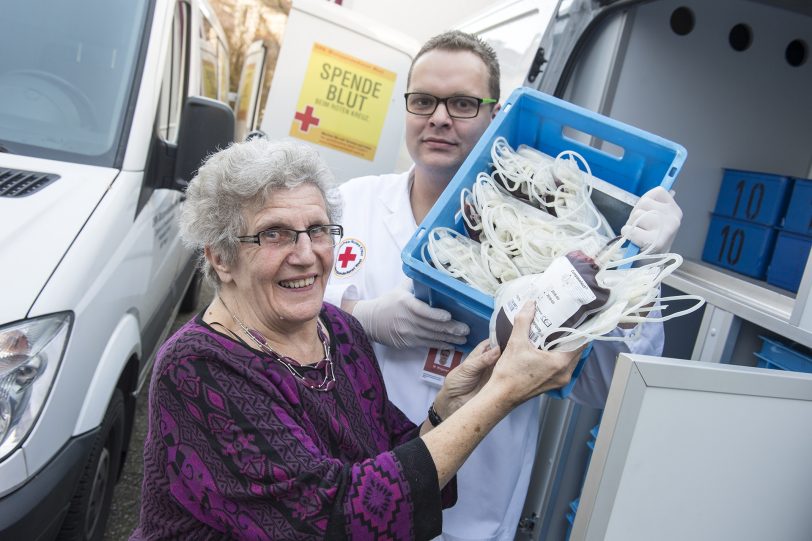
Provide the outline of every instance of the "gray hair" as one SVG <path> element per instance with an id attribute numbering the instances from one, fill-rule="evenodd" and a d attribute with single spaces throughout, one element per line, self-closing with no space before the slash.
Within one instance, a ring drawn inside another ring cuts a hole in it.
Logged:
<path id="1" fill-rule="evenodd" d="M 249 141 L 236 143 L 208 157 L 189 184 L 180 215 L 180 233 L 183 243 L 199 253 L 199 266 L 205 277 L 217 289 L 220 285 L 219 277 L 203 254 L 203 249 L 207 246 L 227 264 L 233 264 L 237 258 L 239 243 L 236 237 L 247 233 L 244 214 L 246 210 L 258 209 L 271 198 L 273 192 L 283 189 L 291 189 L 306 183 L 316 186 L 324 197 L 327 213 L 332 224 L 340 220 L 341 202 L 338 190 L 334 188 L 334 177 L 323 160 L 312 147 L 289 140 L 272 141 L 262 138 L 256 138 Z"/>
<path id="2" fill-rule="evenodd" d="M 486 67 L 489 75 L 488 88 L 491 95 L 487 96 L 498 100 L 500 96 L 500 69 L 497 56 L 493 48 L 478 36 L 457 30 L 451 30 L 430 38 L 422 47 L 414 58 L 410 67 L 407 79 L 407 88 L 410 83 L 414 65 L 421 56 L 433 50 L 458 51 L 468 51 L 479 57 Z"/>

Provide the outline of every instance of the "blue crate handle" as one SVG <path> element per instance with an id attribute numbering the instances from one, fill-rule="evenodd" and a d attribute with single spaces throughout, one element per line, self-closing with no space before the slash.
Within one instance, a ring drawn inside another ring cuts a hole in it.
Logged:
<path id="1" fill-rule="evenodd" d="M 567 398 L 571 393 L 583 368 L 584 365 L 592 351 L 593 347 L 591 342 L 582 353 L 572 375 L 570 382 L 565 386 L 559 389 L 548 391 L 546 394 L 552 398 L 561 399 Z"/>

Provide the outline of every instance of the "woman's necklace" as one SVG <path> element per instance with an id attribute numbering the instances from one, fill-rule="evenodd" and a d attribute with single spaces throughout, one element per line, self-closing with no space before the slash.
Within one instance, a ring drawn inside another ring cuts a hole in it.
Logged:
<path id="1" fill-rule="evenodd" d="M 252 341 L 262 350 L 287 369 L 293 377 L 299 381 L 306 387 L 313 390 L 325 392 L 332 390 L 335 385 L 335 377 L 332 359 L 330 353 L 330 343 L 328 334 L 321 320 L 317 318 L 317 332 L 324 348 L 324 358 L 313 366 L 304 367 L 294 359 L 280 354 L 272 349 L 267 338 L 255 329 L 247 327 L 229 308 L 222 299 L 218 297 L 220 301 L 235 322 Z M 317 370 L 324 373 L 323 379 L 320 381 L 307 377 L 308 373 L 312 373 Z M 301 373 L 299 369 L 306 369 L 307 373 Z"/>

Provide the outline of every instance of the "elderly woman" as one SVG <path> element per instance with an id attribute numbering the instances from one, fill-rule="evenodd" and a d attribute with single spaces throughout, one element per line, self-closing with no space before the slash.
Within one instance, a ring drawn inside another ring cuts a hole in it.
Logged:
<path id="1" fill-rule="evenodd" d="M 441 533 L 441 509 L 455 501 L 454 474 L 484 435 L 520 402 L 568 381 L 578 353 L 551 353 L 534 350 L 527 338 L 533 308 L 527 305 L 517 318 L 516 332 L 502 355 L 481 343 L 461 366 L 449 374 L 431 412 L 431 419 L 416 427 L 389 400 L 371 347 L 358 321 L 321 299 L 333 264 L 333 248 L 342 235 L 328 170 L 313 150 L 299 144 L 258 139 L 232 146 L 210 157 L 190 184 L 181 219 L 181 233 L 188 245 L 203 250 L 202 269 L 218 292 L 209 307 L 179 330 L 160 350 L 151 383 L 140 524 L 131 539 L 427 539 Z"/>

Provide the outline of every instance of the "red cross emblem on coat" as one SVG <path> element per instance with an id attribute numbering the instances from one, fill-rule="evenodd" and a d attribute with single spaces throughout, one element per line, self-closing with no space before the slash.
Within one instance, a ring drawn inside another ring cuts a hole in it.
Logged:
<path id="1" fill-rule="evenodd" d="M 344 238 L 339 244 L 336 249 L 335 255 L 334 272 L 337 276 L 346 276 L 358 269 L 365 259 L 366 251 L 364 244 L 360 240 L 353 238 Z"/>

